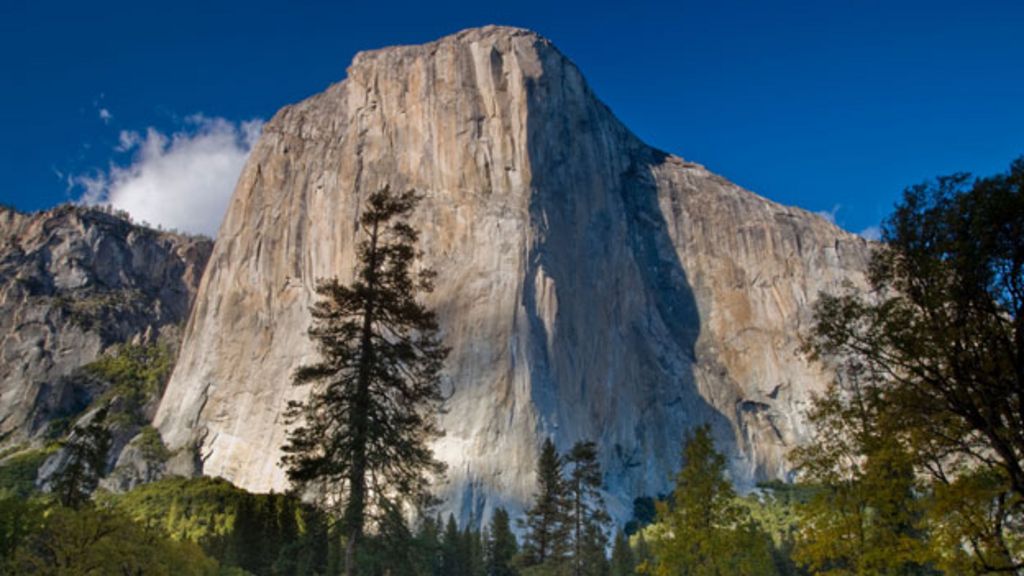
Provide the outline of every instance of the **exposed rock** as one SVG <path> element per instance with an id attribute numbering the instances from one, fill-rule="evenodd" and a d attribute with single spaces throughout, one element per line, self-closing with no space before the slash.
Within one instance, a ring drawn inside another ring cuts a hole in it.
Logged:
<path id="1" fill-rule="evenodd" d="M 494 505 L 518 507 L 532 495 L 537 446 L 548 435 L 564 450 L 579 438 L 598 441 L 614 512 L 622 518 L 634 495 L 664 493 L 677 466 L 684 430 L 708 422 L 741 483 L 787 475 L 786 453 L 806 435 L 802 408 L 825 380 L 798 352 L 800 330 L 810 321 L 809 305 L 821 290 L 864 281 L 869 244 L 804 210 L 780 206 L 732 184 L 702 167 L 643 145 L 594 95 L 575 66 L 542 37 L 521 29 L 490 27 L 460 32 L 430 44 L 385 49 L 357 54 L 344 81 L 298 104 L 284 108 L 267 124 L 240 178 L 198 295 L 176 369 L 155 420 L 171 450 L 196 444 L 203 471 L 257 492 L 287 487 L 278 459 L 287 434 L 282 415 L 287 402 L 305 394 L 289 384 L 293 368 L 314 357 L 306 333 L 317 279 L 352 276 L 359 209 L 367 195 L 384 186 L 415 189 L 425 195 L 412 223 L 421 231 L 425 262 L 440 274 L 428 303 L 439 312 L 444 338 L 452 350 L 447 369 L 451 398 L 436 451 L 449 464 L 448 483 L 439 489 L 449 508 L 465 520 L 487 515 Z"/>
<path id="2" fill-rule="evenodd" d="M 116 460 L 111 467 L 110 473 L 100 481 L 100 488 L 113 492 L 126 492 L 139 485 L 155 481 L 167 476 L 167 462 L 172 457 L 160 440 L 159 433 L 149 428 L 136 435 L 118 451 Z M 185 476 L 192 476 L 191 472 Z"/>
<path id="3" fill-rule="evenodd" d="M 122 342 L 149 343 L 163 335 L 172 342 L 188 314 L 212 246 L 211 240 L 143 228 L 102 210 L 65 205 L 46 212 L 27 214 L 0 207 L 0 443 L 11 445 L 35 439 L 56 419 L 73 416 L 85 409 L 105 384 L 77 376 L 80 368 L 96 359 L 111 346 Z"/>

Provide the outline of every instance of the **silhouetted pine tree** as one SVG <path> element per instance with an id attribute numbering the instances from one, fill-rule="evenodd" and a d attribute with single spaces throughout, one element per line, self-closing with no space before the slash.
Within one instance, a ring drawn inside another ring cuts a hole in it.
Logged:
<path id="1" fill-rule="evenodd" d="M 512 565 L 513 559 L 518 552 L 518 544 L 515 536 L 511 529 L 509 516 L 505 508 L 498 508 L 494 511 L 491 521 L 490 528 L 486 544 L 486 576 L 516 576 L 517 572 Z"/>
<path id="2" fill-rule="evenodd" d="M 562 461 L 551 439 L 546 439 L 543 445 L 538 460 L 538 491 L 535 496 L 533 506 L 527 511 L 525 525 L 526 531 L 523 548 L 525 564 L 529 566 L 548 564 L 558 564 L 564 561 L 570 549 L 570 537 L 571 525 L 567 516 L 567 508 L 568 504 L 565 481 L 562 475 Z"/>
<path id="3" fill-rule="evenodd" d="M 582 543 L 579 547 L 579 556 L 578 566 L 581 576 L 608 576 L 610 567 L 605 551 L 608 544 L 608 538 L 603 527 L 592 522 L 586 524 L 581 537 Z"/>
<path id="4" fill-rule="evenodd" d="M 333 279 L 321 282 L 316 290 L 321 299 L 310 308 L 314 321 L 308 335 L 316 342 L 321 360 L 299 368 L 294 377 L 295 385 L 313 385 L 306 402 L 292 402 L 287 413 L 290 422 L 300 424 L 290 432 L 283 461 L 293 482 L 323 495 L 326 508 L 339 512 L 347 541 L 345 555 L 346 575 L 354 575 L 356 552 L 368 522 L 378 522 L 391 503 L 417 502 L 429 484 L 429 475 L 443 473 L 443 467 L 434 457 L 427 442 L 440 434 L 435 417 L 442 401 L 438 377 L 448 351 L 438 342 L 435 316 L 415 299 L 417 294 L 431 290 L 433 274 L 427 270 L 414 275 L 411 269 L 417 257 L 417 232 L 404 221 L 417 203 L 414 193 L 392 194 L 387 188 L 370 196 L 360 219 L 362 239 L 358 247 L 358 265 L 353 283 L 346 286 Z"/>
<path id="5" fill-rule="evenodd" d="M 464 568 L 466 564 L 464 540 L 458 529 L 457 524 L 453 515 L 449 515 L 446 525 L 441 545 L 441 561 L 442 573 L 446 576 L 469 576 L 464 573 Z"/>
<path id="6" fill-rule="evenodd" d="M 567 489 L 569 506 L 568 515 L 572 530 L 572 563 L 574 576 L 601 574 L 606 563 L 604 552 L 607 542 L 605 528 L 610 521 L 600 490 L 602 478 L 600 466 L 597 460 L 597 448 L 595 443 L 590 441 L 580 441 L 574 445 L 565 459 L 565 464 L 568 469 Z"/>
<path id="7" fill-rule="evenodd" d="M 631 576 L 635 573 L 636 563 L 628 538 L 622 530 L 616 532 L 612 552 L 610 567 L 610 576 Z"/>
<path id="8" fill-rule="evenodd" d="M 463 532 L 463 542 L 464 558 L 465 562 L 463 572 L 464 576 L 484 576 L 484 549 L 481 540 L 481 532 L 477 530 L 472 530 L 467 526 Z"/>
<path id="9" fill-rule="evenodd" d="M 432 576 L 443 576 L 441 556 L 442 549 L 441 540 L 441 523 L 440 518 L 432 518 L 428 516 L 421 521 L 417 536 L 421 557 L 421 564 L 426 574 Z"/>

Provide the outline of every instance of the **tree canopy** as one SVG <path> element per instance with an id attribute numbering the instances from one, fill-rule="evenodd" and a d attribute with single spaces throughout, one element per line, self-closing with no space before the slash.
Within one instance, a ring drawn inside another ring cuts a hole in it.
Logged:
<path id="1" fill-rule="evenodd" d="M 838 370 L 837 384 L 830 392 L 839 403 L 827 409 L 848 425 L 856 414 L 869 429 L 843 448 L 864 472 L 882 449 L 907 461 L 913 473 L 927 477 L 933 541 L 945 543 L 936 561 L 951 571 L 1006 572 L 1024 569 L 1024 273 L 1024 160 L 1013 161 L 1007 173 L 975 179 L 963 173 L 908 188 L 892 216 L 884 223 L 882 238 L 871 261 L 869 293 L 853 289 L 821 298 L 816 307 L 814 328 L 808 343 L 810 352 Z M 823 434 L 831 434 L 840 428 L 825 426 Z"/>

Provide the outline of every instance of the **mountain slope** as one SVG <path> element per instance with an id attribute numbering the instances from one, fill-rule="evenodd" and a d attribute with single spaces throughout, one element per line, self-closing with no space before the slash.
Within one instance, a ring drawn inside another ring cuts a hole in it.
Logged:
<path id="1" fill-rule="evenodd" d="M 305 393 L 290 386 L 291 371 L 314 353 L 305 336 L 317 278 L 352 278 L 359 208 L 368 194 L 384 186 L 415 189 L 425 196 L 412 223 L 421 230 L 425 261 L 440 274 L 429 304 L 438 310 L 446 343 L 451 347 L 447 385 L 452 394 L 437 451 L 449 464 L 448 484 L 440 489 L 449 507 L 464 519 L 479 518 L 496 505 L 521 506 L 533 490 L 535 450 L 546 435 L 564 449 L 580 438 L 598 441 L 614 510 L 621 517 L 633 496 L 665 492 L 677 463 L 684 430 L 708 422 L 740 482 L 786 475 L 785 453 L 805 435 L 801 409 L 825 379 L 798 354 L 798 332 L 809 320 L 808 305 L 822 289 L 836 288 L 843 281 L 863 282 L 869 245 L 806 211 L 780 206 L 740 188 L 696 165 L 644 145 L 593 94 L 577 68 L 548 41 L 524 29 L 490 27 L 460 32 L 427 45 L 390 48 L 357 54 L 344 81 L 298 104 L 284 108 L 267 124 L 240 179 L 198 294 L 177 367 L 155 421 L 171 449 L 196 445 L 203 473 L 222 476 L 250 490 L 284 489 L 286 480 L 277 460 L 287 432 L 281 416 L 287 401 Z"/>
<path id="2" fill-rule="evenodd" d="M 40 436 L 54 419 L 74 416 L 89 404 L 93 392 L 73 377 L 80 368 L 97 359 L 108 347 L 125 342 L 152 343 L 164 332 L 173 332 L 186 320 L 213 243 L 209 240 L 147 229 L 101 210 L 72 206 L 64 206 L 29 215 L 0 207 L 0 442 L 11 446 Z"/>

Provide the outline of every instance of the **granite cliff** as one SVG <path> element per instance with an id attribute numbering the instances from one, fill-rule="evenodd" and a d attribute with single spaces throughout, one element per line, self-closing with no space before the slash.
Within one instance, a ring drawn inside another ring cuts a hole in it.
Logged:
<path id="1" fill-rule="evenodd" d="M 154 343 L 162 336 L 175 347 L 181 326 L 187 318 L 213 243 L 209 240 L 135 226 L 123 218 L 103 210 L 68 205 L 30 215 L 0 206 L 0 446 L 13 447 L 39 440 L 53 423 L 68 420 L 67 425 L 84 410 L 108 383 L 81 377 L 81 369 L 118 344 L 131 343 L 142 345 Z"/>
<path id="2" fill-rule="evenodd" d="M 357 54 L 345 80 L 298 104 L 285 107 L 267 124 L 237 184 L 186 329 L 182 352 L 154 422 L 171 449 L 194 448 L 198 472 L 224 477 L 249 490 L 284 489 L 287 481 L 277 462 L 287 431 L 281 415 L 287 402 L 305 392 L 290 385 L 291 372 L 314 353 L 305 335 L 317 279 L 352 276 L 359 208 L 368 194 L 384 186 L 415 189 L 424 195 L 413 222 L 421 231 L 424 262 L 438 271 L 437 288 L 427 303 L 438 311 L 450 354 L 445 385 L 452 394 L 436 451 L 449 465 L 448 481 L 439 489 L 449 508 L 465 520 L 486 516 L 496 504 L 517 508 L 532 494 L 536 448 L 549 435 L 563 449 L 582 438 L 598 441 L 613 511 L 622 518 L 633 495 L 664 493 L 677 466 L 684 431 L 709 422 L 738 483 L 787 476 L 786 453 L 806 435 L 802 409 L 826 379 L 798 353 L 800 332 L 810 321 L 809 305 L 821 291 L 864 281 L 869 244 L 804 210 L 781 206 L 738 187 L 696 164 L 647 146 L 631 133 L 592 92 L 578 69 L 547 40 L 524 29 L 490 27 L 468 30 L 425 45 L 389 48 Z"/>

